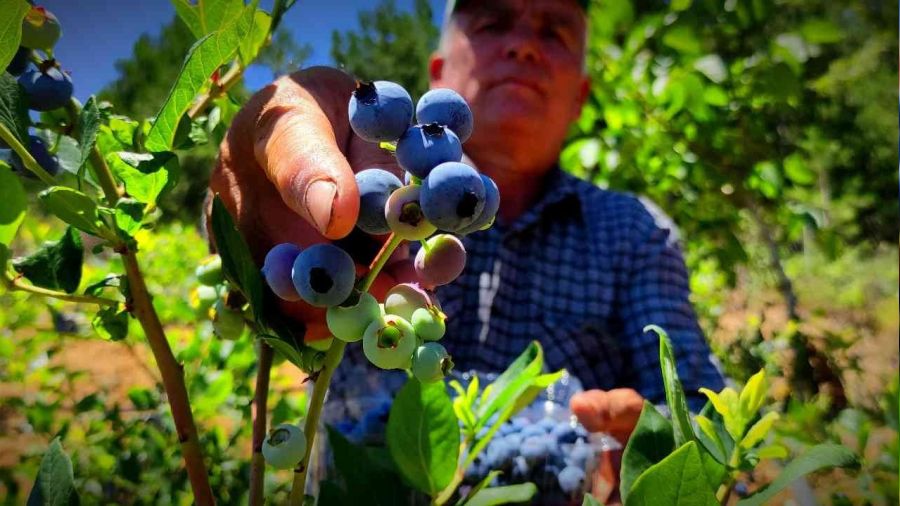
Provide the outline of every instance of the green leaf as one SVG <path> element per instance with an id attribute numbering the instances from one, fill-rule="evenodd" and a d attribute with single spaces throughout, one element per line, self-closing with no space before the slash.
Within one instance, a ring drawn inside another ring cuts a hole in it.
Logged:
<path id="1" fill-rule="evenodd" d="M 531 384 L 516 398 L 514 408 L 510 414 L 510 416 L 531 405 L 536 398 L 542 393 L 546 392 L 547 387 L 559 380 L 565 374 L 565 370 L 559 370 L 557 372 L 539 375 L 533 379 Z"/>
<path id="2" fill-rule="evenodd" d="M 583 499 L 582 506 L 604 506 L 598 500 L 591 495 L 586 493 Z"/>
<path id="3" fill-rule="evenodd" d="M 171 0 L 178 15 L 194 35 L 198 39 L 233 22 L 242 14 L 244 5 L 242 0 L 199 0 L 193 3 L 188 0 Z"/>
<path id="4" fill-rule="evenodd" d="M 29 140 L 28 127 L 30 123 L 27 100 L 22 89 L 15 78 L 5 72 L 0 72 L 0 123 L 24 146 L 29 146 Z"/>
<path id="5" fill-rule="evenodd" d="M 737 393 L 729 387 L 725 387 L 722 391 L 717 394 L 705 388 L 700 388 L 699 391 L 707 396 L 714 408 L 722 417 L 728 434 L 736 441 L 740 441 L 747 423 L 741 413 L 739 397 Z"/>
<path id="6" fill-rule="evenodd" d="M 116 227 L 128 237 L 131 237 L 140 229 L 144 211 L 144 204 L 133 199 L 120 199 L 117 203 L 115 209 L 115 219 Z"/>
<path id="7" fill-rule="evenodd" d="M 12 60 L 19 47 L 21 38 L 22 28 L 22 24 L 24 17 L 30 8 L 29 4 L 23 0 L 0 0 L 0 12 L 4 13 L 0 20 L 0 69 L 5 69 Z"/>
<path id="8" fill-rule="evenodd" d="M 66 506 L 79 504 L 79 497 L 74 485 L 74 476 L 72 463 L 69 457 L 64 451 L 57 436 L 51 443 L 49 448 L 42 458 L 39 471 L 33 488 L 27 500 L 27 506 Z"/>
<path id="9" fill-rule="evenodd" d="M 85 288 L 84 292 L 86 295 L 97 296 L 106 288 L 111 287 L 120 287 L 124 276 L 120 275 L 109 274 L 100 281 L 91 284 Z"/>
<path id="10" fill-rule="evenodd" d="M 129 399 L 137 410 L 147 410 L 156 409 L 160 402 L 159 394 L 156 391 L 141 387 L 133 387 L 129 389 L 127 394 Z"/>
<path id="11" fill-rule="evenodd" d="M 53 290 L 61 289 L 67 293 L 72 293 L 76 291 L 81 281 L 84 252 L 80 234 L 72 226 L 67 228 L 61 240 L 54 242 L 47 242 L 36 252 L 26 258 L 18 259 L 13 262 L 14 269 L 23 275 L 35 285 Z"/>
<path id="12" fill-rule="evenodd" d="M 727 463 L 728 454 L 720 437 L 714 422 L 710 419 L 702 415 L 698 415 L 694 418 L 701 430 L 697 434 L 698 440 L 706 451 L 710 453 L 719 462 L 723 464 Z"/>
<path id="13" fill-rule="evenodd" d="M 0 171 L 0 202 L 4 203 L 0 207 L 0 245 L 8 247 L 16 235 L 19 227 L 24 219 L 27 203 L 25 191 L 18 176 L 7 166 L 1 166 Z M 5 268 L 5 263 L 0 263 L 0 268 Z"/>
<path id="14" fill-rule="evenodd" d="M 341 502 L 333 504 L 374 504 L 379 505 L 402 504 L 404 500 L 408 501 L 412 491 L 403 485 L 392 464 L 390 458 L 382 448 L 376 449 L 353 444 L 345 438 L 336 430 L 329 426 L 327 430 L 329 444 L 333 453 L 335 466 L 346 487 L 345 496 Z"/>
<path id="15" fill-rule="evenodd" d="M 40 193 L 39 197 L 47 210 L 65 222 L 87 233 L 98 236 L 103 236 L 102 228 L 103 224 L 99 217 L 96 203 L 87 195 L 71 188 L 59 186 L 54 186 Z"/>
<path id="16" fill-rule="evenodd" d="M 675 359 L 671 343 L 665 330 L 655 325 L 649 325 L 644 328 L 644 332 L 652 330 L 659 336 L 659 356 L 663 380 L 665 388 L 667 403 L 672 417 L 675 442 L 676 446 L 680 446 L 686 442 L 696 440 L 690 420 L 690 413 L 688 409 L 684 392 L 678 377 Z"/>
<path id="17" fill-rule="evenodd" d="M 674 11 L 683 11 L 689 8 L 692 4 L 692 0 L 672 0 L 670 4 L 670 8 Z"/>
<path id="18" fill-rule="evenodd" d="M 663 44 L 679 52 L 689 54 L 696 54 L 702 52 L 702 46 L 693 29 L 687 25 L 675 25 L 664 34 L 662 40 Z"/>
<path id="19" fill-rule="evenodd" d="M 179 170 L 178 158 L 172 152 L 142 153 L 116 152 L 106 154 L 106 160 L 116 177 L 122 181 L 128 194 L 136 200 L 149 204 L 155 204 L 162 193 L 176 184 Z"/>
<path id="20" fill-rule="evenodd" d="M 740 447 L 747 449 L 753 448 L 757 444 L 764 439 L 769 432 L 773 425 L 779 418 L 778 413 L 773 411 L 766 414 L 750 428 L 745 436 L 740 443 Z"/>
<path id="21" fill-rule="evenodd" d="M 248 34 L 242 38 L 239 50 L 242 64 L 246 66 L 250 65 L 255 59 L 265 42 L 268 35 L 271 23 L 271 18 L 269 14 L 256 8 L 257 1 L 245 7 L 245 13 L 239 22 L 245 23 L 243 30 Z"/>
<path id="22" fill-rule="evenodd" d="M 483 489 L 472 497 L 472 499 L 465 503 L 468 506 L 490 506 L 515 503 L 525 503 L 530 501 L 538 492 L 536 485 L 529 482 L 528 483 Z"/>
<path id="23" fill-rule="evenodd" d="M 424 384 L 414 379 L 409 379 L 397 395 L 390 410 L 386 435 L 388 449 L 402 476 L 417 489 L 427 494 L 434 496 L 446 487 L 452 479 L 457 467 L 460 437 L 457 420 L 443 382 Z"/>
<path id="24" fill-rule="evenodd" d="M 274 337 L 262 337 L 265 343 L 267 344 L 289 361 L 299 368 L 303 369 L 302 362 L 302 358 L 298 350 L 293 346 L 284 340 Z"/>
<path id="25" fill-rule="evenodd" d="M 741 391 L 739 396 L 740 412 L 745 420 L 750 420 L 754 418 L 759 410 L 762 406 L 768 393 L 768 386 L 764 369 L 760 370 L 749 379 Z"/>
<path id="26" fill-rule="evenodd" d="M 721 83 L 727 76 L 727 70 L 721 58 L 718 54 L 709 54 L 697 59 L 694 63 L 694 68 L 715 83 Z"/>
<path id="27" fill-rule="evenodd" d="M 783 163 L 786 177 L 797 185 L 810 185 L 816 181 L 816 174 L 809 168 L 808 163 L 800 153 L 793 153 L 785 158 Z"/>
<path id="28" fill-rule="evenodd" d="M 534 378 L 540 374 L 543 366 L 543 351 L 538 341 L 532 341 L 526 349 L 486 390 L 490 389 L 488 394 L 479 405 L 477 410 L 478 418 L 477 430 L 483 427 L 495 412 L 513 402 L 528 389 Z"/>
<path id="29" fill-rule="evenodd" d="M 488 486 L 496 478 L 502 474 L 502 471 L 498 470 L 491 470 L 483 479 L 469 490 L 465 497 L 460 498 L 457 502 L 457 506 L 463 506 L 480 491 Z"/>
<path id="30" fill-rule="evenodd" d="M 92 325 L 96 332 L 104 339 L 114 341 L 119 341 L 125 338 L 128 332 L 129 316 L 120 303 L 115 306 L 108 306 L 98 311 L 92 320 Z"/>
<path id="31" fill-rule="evenodd" d="M 249 23 L 235 22 L 220 30 L 205 36 L 196 42 L 189 50 L 178 78 L 156 118 L 147 137 L 145 145 L 149 151 L 167 151 L 173 149 L 176 130 L 183 115 L 190 107 L 194 99 L 216 70 L 231 59 L 246 36 Z"/>
<path id="32" fill-rule="evenodd" d="M 100 112 L 96 104 L 96 98 L 92 95 L 84 105 L 79 115 L 78 121 L 80 134 L 79 143 L 81 156 L 78 165 L 77 173 L 81 174 L 83 168 L 89 157 L 96 140 L 98 131 L 100 126 Z"/>
<path id="33" fill-rule="evenodd" d="M 226 276 L 235 286 L 239 288 L 250 304 L 255 319 L 260 320 L 262 313 L 263 287 L 259 269 L 254 262 L 247 244 L 242 236 L 235 226 L 231 217 L 218 195 L 214 199 L 211 219 L 213 236 L 217 251 L 222 259 L 223 269 Z"/>
<path id="34" fill-rule="evenodd" d="M 632 487 L 627 500 L 628 506 L 652 506 L 664 504 L 668 506 L 718 506 L 718 502 L 706 476 L 697 443 L 692 441 L 683 445 L 666 458 L 649 468 L 637 478 Z"/>
<path id="35" fill-rule="evenodd" d="M 783 489 L 799 478 L 813 472 L 824 469 L 836 467 L 847 468 L 858 468 L 860 464 L 857 456 L 843 446 L 831 444 L 822 444 L 811 448 L 788 464 L 777 478 L 766 487 L 746 498 L 737 502 L 738 506 L 761 506 Z"/>
<path id="36" fill-rule="evenodd" d="M 800 28 L 800 33 L 807 42 L 811 44 L 827 44 L 839 42 L 844 38 L 844 34 L 840 27 L 831 21 L 826 19 L 811 19 L 803 22 Z"/>
<path id="37" fill-rule="evenodd" d="M 675 444 L 672 423 L 662 415 L 658 411 L 651 403 L 645 400 L 643 408 L 639 419 L 623 453 L 620 477 L 620 491 L 623 501 L 627 501 L 632 486 L 639 476 L 650 467 L 666 458 L 675 449 Z"/>

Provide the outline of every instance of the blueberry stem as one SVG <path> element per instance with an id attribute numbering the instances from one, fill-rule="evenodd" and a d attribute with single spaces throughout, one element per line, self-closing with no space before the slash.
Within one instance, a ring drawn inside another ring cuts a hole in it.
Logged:
<path id="1" fill-rule="evenodd" d="M 9 147 L 15 151 L 22 161 L 26 168 L 32 172 L 45 183 L 52 186 L 56 184 L 55 179 L 42 167 L 38 163 L 25 147 L 19 141 L 19 140 L 4 124 L 0 123 L 0 137 Z"/>
<path id="2" fill-rule="evenodd" d="M 304 426 L 304 431 L 307 441 L 306 453 L 295 469 L 289 504 L 293 506 L 303 506 L 305 497 L 306 480 L 308 475 L 309 463 L 318 430 L 319 420 L 328 388 L 333 374 L 343 357 L 346 343 L 338 339 L 334 339 L 326 354 L 323 366 L 315 380 Z M 403 240 L 392 233 L 370 266 L 368 274 L 359 282 L 357 289 L 364 293 L 368 291 L 378 274 L 396 249 L 401 244 Z"/>
<path id="3" fill-rule="evenodd" d="M 379 144 L 380 148 L 384 149 L 391 152 L 396 152 L 396 144 L 392 142 L 388 142 L 384 141 Z"/>
<path id="4" fill-rule="evenodd" d="M 265 462 L 262 453 L 263 442 L 266 436 L 267 420 L 267 405 L 270 374 L 273 357 L 273 349 L 260 339 L 257 340 L 259 353 L 258 367 L 253 405 L 254 414 L 252 430 L 252 454 L 251 461 L 249 502 L 251 506 L 262 506 L 264 502 L 264 488 Z"/>
<path id="5" fill-rule="evenodd" d="M 120 303 L 116 300 L 88 295 L 70 294 L 23 283 L 21 277 L 12 275 L 12 273 L 8 271 L 4 273 L 3 280 L 5 286 L 10 290 L 17 290 L 75 303 L 87 303 L 96 304 L 100 306 L 114 306 Z"/>

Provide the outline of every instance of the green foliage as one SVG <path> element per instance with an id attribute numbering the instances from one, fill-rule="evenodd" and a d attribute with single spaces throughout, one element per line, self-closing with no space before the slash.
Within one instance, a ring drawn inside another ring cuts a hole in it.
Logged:
<path id="1" fill-rule="evenodd" d="M 409 379 L 393 400 L 387 425 L 387 445 L 394 462 L 404 478 L 417 489 L 429 495 L 436 495 L 448 485 L 456 472 L 459 453 L 459 430 L 450 399 L 443 381 L 424 384 L 415 379 Z"/>
<path id="2" fill-rule="evenodd" d="M 4 204 L 0 209 L 0 248 L 6 250 L 15 236 L 21 223 L 24 219 L 27 203 L 25 192 L 18 176 L 14 174 L 8 166 L 0 165 L 0 199 Z M 5 265 L 7 258 L 1 253 L 0 258 Z"/>
<path id="3" fill-rule="evenodd" d="M 638 476 L 629 492 L 627 502 L 629 506 L 653 505 L 662 504 L 682 506 L 706 506 L 719 504 L 709 485 L 696 441 L 689 441 L 659 462 L 651 466 Z"/>
<path id="4" fill-rule="evenodd" d="M 41 461 L 40 468 L 33 488 L 27 502 L 28 506 L 70 506 L 79 504 L 79 497 L 74 485 L 74 478 L 72 462 L 63 449 L 57 437 L 52 443 Z"/>
<path id="5" fill-rule="evenodd" d="M 412 13 L 399 12 L 392 0 L 385 0 L 372 10 L 359 13 L 359 31 L 349 31 L 342 34 L 336 31 L 332 33 L 331 56 L 337 66 L 341 67 L 359 79 L 368 80 L 390 80 L 400 84 L 416 99 L 429 89 L 426 65 L 431 52 L 436 50 L 439 32 L 432 22 L 432 11 L 428 0 L 416 0 Z"/>
<path id="6" fill-rule="evenodd" d="M 25 277 L 35 285 L 51 289 L 61 289 L 68 294 L 76 291 L 81 281 L 84 252 L 81 238 L 78 232 L 72 227 L 68 227 L 60 240 L 46 243 L 37 251 L 27 257 L 13 260 L 13 268 Z"/>
<path id="7" fill-rule="evenodd" d="M 28 130 L 29 120 L 26 101 L 22 90 L 16 79 L 7 73 L 3 72 L 0 76 L 0 128 L 4 128 L 11 134 L 24 146 L 28 146 Z M 6 144 L 10 144 L 7 140 Z"/>
<path id="8" fill-rule="evenodd" d="M 30 8 L 29 4 L 23 0 L 0 0 L 0 11 L 4 12 L 4 16 L 0 23 L 0 68 L 5 69 L 13 58 L 18 48 L 18 43 L 21 37 L 22 29 L 22 20 Z"/>
<path id="9" fill-rule="evenodd" d="M 468 506 L 491 506 L 503 504 L 524 503 L 528 503 L 538 492 L 536 485 L 531 483 L 485 488 L 476 493 L 472 498 L 464 503 Z"/>
<path id="10" fill-rule="evenodd" d="M 644 401 L 644 406 L 635 430 L 630 437 L 623 454 L 622 461 L 622 469 L 620 475 L 620 493 L 623 499 L 626 500 L 637 477 L 653 465 L 661 461 L 675 450 L 675 443 L 672 424 L 664 417 L 658 411 L 649 401 Z"/>

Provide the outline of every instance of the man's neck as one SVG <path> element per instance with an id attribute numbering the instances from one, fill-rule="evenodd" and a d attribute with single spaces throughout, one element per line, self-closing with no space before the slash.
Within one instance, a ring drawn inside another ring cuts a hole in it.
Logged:
<path id="1" fill-rule="evenodd" d="M 484 154 L 480 153 L 467 153 L 472 159 L 478 170 L 491 178 L 497 184 L 500 194 L 500 207 L 497 220 L 505 224 L 512 223 L 527 211 L 539 198 L 543 191 L 543 187 L 549 168 L 545 169 L 524 166 L 521 162 L 497 152 Z"/>

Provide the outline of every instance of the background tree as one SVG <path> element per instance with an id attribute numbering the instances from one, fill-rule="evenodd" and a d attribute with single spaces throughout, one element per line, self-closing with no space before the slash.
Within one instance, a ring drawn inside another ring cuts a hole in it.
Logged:
<path id="1" fill-rule="evenodd" d="M 149 118 L 156 114 L 159 106 L 165 99 L 182 66 L 185 55 L 197 38 L 177 16 L 155 36 L 143 34 L 134 45 L 131 57 L 115 62 L 118 78 L 98 93 L 99 98 L 114 103 L 116 112 L 136 118 Z M 193 131 L 192 142 L 206 145 L 179 153 L 181 172 L 178 184 L 159 202 L 164 219 L 196 220 L 205 195 L 209 177 L 218 149 L 217 139 L 204 135 L 202 123 Z M 311 46 L 295 42 L 287 29 L 282 26 L 276 30 L 269 45 L 262 50 L 257 63 L 269 68 L 275 76 L 301 68 L 311 53 Z M 249 97 L 249 93 L 241 81 L 227 92 L 232 106 L 235 110 Z"/>
<path id="2" fill-rule="evenodd" d="M 392 0 L 386 0 L 371 11 L 360 11 L 359 16 L 359 29 L 342 33 L 333 31 L 331 55 L 336 65 L 345 69 L 358 78 L 366 80 L 389 80 L 399 83 L 408 90 L 415 100 L 428 90 L 427 60 L 430 55 L 437 47 L 439 32 L 433 21 L 431 8 L 427 0 L 417 0 L 411 13 L 399 12 Z"/>

